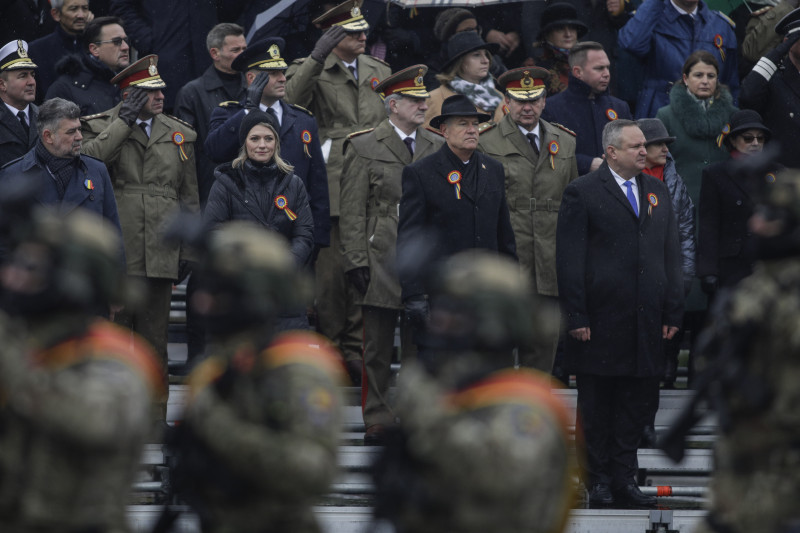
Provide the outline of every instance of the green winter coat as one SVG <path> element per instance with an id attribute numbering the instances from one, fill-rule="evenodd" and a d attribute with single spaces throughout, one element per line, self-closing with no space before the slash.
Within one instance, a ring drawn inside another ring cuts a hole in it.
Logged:
<path id="1" fill-rule="evenodd" d="M 395 268 L 395 252 L 400 201 L 402 194 L 402 172 L 404 167 L 412 162 L 436 152 L 445 141 L 439 134 L 422 127 L 417 129 L 415 150 L 413 158 L 389 121 L 385 119 L 373 130 L 360 134 L 351 135 L 346 142 L 341 184 L 341 198 L 340 231 L 345 272 L 360 267 L 370 267 L 370 281 L 367 292 L 360 303 L 371 306 L 402 309 L 401 290 Z"/>
<path id="2" fill-rule="evenodd" d="M 166 114 L 158 114 L 153 119 L 150 139 L 138 126 L 130 127 L 118 116 L 121 103 L 107 112 L 82 118 L 83 153 L 98 158 L 106 164 L 112 179 L 124 241 L 128 275 L 177 279 L 179 260 L 193 258 L 179 243 L 165 243 L 162 237 L 165 227 L 177 211 L 199 212 L 199 203 L 194 154 L 195 131 L 188 124 Z M 180 139 L 176 133 L 183 137 L 183 143 L 179 146 Z"/>
<path id="3" fill-rule="evenodd" d="M 479 149 L 502 163 L 505 175 L 506 195 L 517 246 L 517 253 L 521 267 L 530 273 L 537 293 L 548 296 L 558 296 L 555 256 L 556 240 L 556 226 L 562 193 L 567 184 L 578 177 L 575 153 L 576 141 L 573 133 L 540 119 L 541 146 L 538 158 L 530 144 L 510 115 L 506 115 L 499 123 L 484 130 L 480 136 Z M 555 153 L 551 166 L 550 146 Z"/>
<path id="4" fill-rule="evenodd" d="M 331 217 L 339 217 L 340 179 L 343 160 L 343 145 L 348 134 L 378 125 L 386 116 L 384 105 L 379 95 L 372 88 L 392 73 L 389 65 L 364 53 L 358 57 L 358 80 L 356 80 L 338 57 L 332 52 L 323 65 L 310 58 L 296 60 L 286 71 L 287 80 L 285 101 L 309 109 L 314 115 L 319 126 L 320 143 L 324 146 L 329 139 L 331 143 L 326 162 L 329 186 L 330 212 Z"/>

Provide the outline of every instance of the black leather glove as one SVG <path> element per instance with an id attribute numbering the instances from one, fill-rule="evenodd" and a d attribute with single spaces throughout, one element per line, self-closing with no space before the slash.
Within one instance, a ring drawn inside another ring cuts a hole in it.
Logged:
<path id="1" fill-rule="evenodd" d="M 248 88 L 246 93 L 245 106 L 246 109 L 251 110 L 259 108 L 263 91 L 269 81 L 270 77 L 268 71 L 261 71 L 255 78 Z"/>
<path id="2" fill-rule="evenodd" d="M 370 272 L 369 267 L 358 267 L 345 273 L 348 281 L 353 285 L 359 293 L 363 295 L 366 294 L 370 281 Z"/>
<path id="3" fill-rule="evenodd" d="M 719 281 L 718 277 L 713 275 L 702 277 L 701 282 L 701 288 L 703 292 L 709 295 L 715 294 L 719 287 Z"/>
<path id="4" fill-rule="evenodd" d="M 346 35 L 345 29 L 341 26 L 337 25 L 333 25 L 320 37 L 310 55 L 310 57 L 319 63 L 324 63 L 327 57 L 338 44 L 338 43 L 342 41 Z"/>
<path id="5" fill-rule="evenodd" d="M 422 296 L 415 296 L 407 299 L 404 303 L 406 318 L 411 325 L 415 327 L 424 327 L 428 320 L 430 312 L 428 301 Z"/>
<path id="6" fill-rule="evenodd" d="M 789 32 L 786 36 L 785 40 L 783 41 L 772 50 L 766 54 L 766 58 L 776 65 L 778 65 L 782 58 L 787 55 L 792 46 L 800 39 L 800 27 Z"/>
<path id="7" fill-rule="evenodd" d="M 127 91 L 127 96 L 124 100 L 119 112 L 119 117 L 130 127 L 132 127 L 148 99 L 148 91 L 137 87 L 134 87 Z"/>
<path id="8" fill-rule="evenodd" d="M 176 285 L 182 283 L 191 273 L 194 267 L 194 262 L 186 260 L 180 260 L 179 263 L 178 276 L 176 281 Z"/>

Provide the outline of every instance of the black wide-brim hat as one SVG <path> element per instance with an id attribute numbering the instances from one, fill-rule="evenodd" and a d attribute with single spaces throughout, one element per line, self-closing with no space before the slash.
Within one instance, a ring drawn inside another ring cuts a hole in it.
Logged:
<path id="1" fill-rule="evenodd" d="M 431 119 L 430 124 L 432 128 L 438 129 L 445 120 L 452 117 L 477 117 L 480 122 L 486 122 L 491 119 L 491 115 L 478 111 L 470 99 L 464 95 L 456 94 L 445 99 L 442 105 L 441 114 Z"/>
<path id="2" fill-rule="evenodd" d="M 485 49 L 492 55 L 496 54 L 499 49 L 499 45 L 495 43 L 486 43 L 477 32 L 470 31 L 458 32 L 450 38 L 447 43 L 447 61 L 443 66 L 441 72 L 447 72 L 454 63 L 463 56 L 476 50 Z"/>
<path id="3" fill-rule="evenodd" d="M 750 129 L 757 129 L 765 132 L 768 140 L 771 136 L 771 130 L 764 125 L 761 115 L 757 111 L 747 109 L 734 112 L 730 119 L 730 131 L 727 137 L 732 139 L 737 134 Z"/>
<path id="4" fill-rule="evenodd" d="M 540 18 L 540 31 L 538 36 L 538 40 L 542 40 L 547 33 L 553 28 L 561 26 L 573 26 L 577 28 L 577 34 L 578 40 L 587 33 L 589 28 L 583 21 L 579 20 L 576 8 L 568 3 L 560 2 L 551 4 L 544 9 Z"/>

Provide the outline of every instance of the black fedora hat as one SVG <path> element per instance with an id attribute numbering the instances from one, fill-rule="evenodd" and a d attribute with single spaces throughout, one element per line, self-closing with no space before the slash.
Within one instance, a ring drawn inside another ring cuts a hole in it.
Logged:
<path id="1" fill-rule="evenodd" d="M 482 49 L 488 50 L 491 55 L 496 54 L 500 47 L 495 43 L 486 43 L 477 32 L 467 31 L 457 33 L 450 38 L 447 43 L 447 63 L 441 68 L 442 72 L 446 72 L 461 57 L 471 52 Z"/>
<path id="2" fill-rule="evenodd" d="M 477 117 L 480 122 L 486 122 L 490 120 L 491 116 L 478 110 L 469 98 L 460 94 L 456 94 L 445 99 L 442 105 L 441 113 L 437 116 L 431 119 L 430 124 L 432 128 L 440 128 L 441 124 L 448 118 L 455 117 Z"/>
<path id="3" fill-rule="evenodd" d="M 645 136 L 646 141 L 646 145 L 663 142 L 669 144 L 676 140 L 676 137 L 670 136 L 666 128 L 661 120 L 656 118 L 646 118 L 637 120 L 637 124 Z"/>
<path id="4" fill-rule="evenodd" d="M 764 125 L 761 115 L 757 111 L 747 109 L 734 112 L 730 119 L 730 131 L 727 137 L 732 139 L 734 135 L 750 129 L 757 129 L 765 132 L 767 139 L 771 138 L 771 130 Z"/>
<path id="5" fill-rule="evenodd" d="M 588 26 L 578 18 L 577 9 L 571 4 L 563 2 L 557 2 L 547 6 L 542 13 L 540 19 L 540 30 L 538 38 L 540 40 L 552 29 L 559 26 L 575 26 L 577 29 L 578 40 L 588 32 Z"/>

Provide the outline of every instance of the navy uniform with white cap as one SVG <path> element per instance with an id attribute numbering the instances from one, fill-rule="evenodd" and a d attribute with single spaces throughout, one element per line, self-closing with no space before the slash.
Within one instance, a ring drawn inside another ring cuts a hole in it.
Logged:
<path id="1" fill-rule="evenodd" d="M 245 74 L 249 88 L 257 83 L 256 78 L 262 73 L 268 74 L 269 78 L 263 90 L 258 106 L 262 111 L 269 112 L 276 117 L 280 125 L 281 157 L 295 167 L 293 171 L 303 182 L 306 188 L 314 221 L 314 244 L 318 248 L 328 247 L 330 240 L 330 214 L 327 175 L 321 149 L 317 122 L 309 111 L 299 106 L 287 104 L 283 99 L 286 81 L 284 73 L 288 65 L 281 56 L 285 43 L 282 38 L 274 37 L 252 43 L 232 62 L 232 68 Z M 231 161 L 237 156 L 241 146 L 238 142 L 238 134 L 241 123 L 247 112 L 245 100 L 223 102 L 212 112 L 209 125 L 209 133 L 204 144 L 205 151 L 216 164 Z"/>
<path id="2" fill-rule="evenodd" d="M 797 150 L 797 140 L 800 135 L 800 43 L 800 7 L 787 15 L 775 26 L 775 32 L 785 37 L 782 43 L 762 57 L 742 82 L 740 101 L 741 107 L 759 112 L 764 117 L 764 123 L 772 132 L 781 149 L 778 162 L 789 168 L 800 168 L 800 150 Z"/>
<path id="3" fill-rule="evenodd" d="M 375 128 L 351 134 L 345 143 L 340 202 L 341 207 L 340 228 L 345 274 L 359 293 L 364 321 L 364 367 L 367 378 L 362 381 L 363 415 L 367 432 L 364 439 L 367 443 L 379 441 L 383 427 L 394 423 L 395 416 L 387 401 L 394 340 L 394 329 L 403 306 L 396 272 L 395 255 L 399 205 L 402 192 L 402 173 L 405 166 L 435 152 L 444 142 L 440 133 L 423 126 L 428 92 L 423 82 L 427 67 L 423 65 L 414 65 L 394 74 L 377 85 L 375 89 L 384 99 L 388 116 Z M 402 342 L 403 356 L 412 345 Z"/>
<path id="4" fill-rule="evenodd" d="M 326 31 L 318 41 L 308 58 L 296 60 L 287 70 L 286 101 L 309 109 L 317 119 L 323 151 L 327 156 L 327 168 L 331 223 L 331 246 L 320 253 L 316 267 L 318 324 L 320 332 L 329 337 L 342 350 L 345 360 L 351 364 L 351 376 L 355 377 L 352 366 L 360 365 L 362 345 L 362 324 L 360 308 L 356 303 L 353 289 L 349 287 L 344 275 L 341 253 L 339 249 L 340 181 L 343 159 L 343 146 L 347 135 L 356 131 L 377 126 L 386 116 L 380 97 L 372 89 L 392 72 L 387 64 L 364 53 L 366 44 L 366 31 L 370 28 L 360 11 L 362 0 L 348 0 L 312 21 Z"/>
<path id="5" fill-rule="evenodd" d="M 497 81 L 498 88 L 505 92 L 505 104 L 509 111 L 499 123 L 486 125 L 481 133 L 479 149 L 502 163 L 505 172 L 506 194 L 517 246 L 517 254 L 522 268 L 530 274 L 534 290 L 540 296 L 541 305 L 551 305 L 557 312 L 558 296 L 555 257 L 555 241 L 558 210 L 564 188 L 578 176 L 575 154 L 576 142 L 574 133 L 562 126 L 545 121 L 540 118 L 546 103 L 548 71 L 541 68 L 524 67 L 506 71 Z M 550 373 L 559 336 L 555 330 L 552 336 L 538 338 L 531 353 L 520 354 L 520 364 Z"/>
<path id="6" fill-rule="evenodd" d="M 28 55 L 28 43 L 22 39 L 6 43 L 0 50 L 0 100 L 4 103 L 0 107 L 0 166 L 24 155 L 35 143 L 38 135 L 36 126 L 38 109 L 33 103 L 36 91 L 35 71 L 38 67 Z"/>
<path id="7" fill-rule="evenodd" d="M 106 112 L 82 118 L 83 152 L 104 161 L 111 176 L 120 217 L 127 260 L 127 276 L 147 287 L 147 300 L 140 310 L 127 309 L 117 315 L 115 320 L 142 335 L 166 364 L 167 334 L 172 286 L 175 279 L 184 279 L 187 262 L 195 259 L 181 244 L 164 242 L 164 228 L 177 210 L 199 212 L 198 188 L 194 160 L 194 142 L 197 136 L 191 126 L 162 112 L 164 96 L 161 90 L 167 86 L 158 73 L 156 55 L 149 55 L 129 66 L 110 81 L 119 85 L 123 95 L 123 102 Z"/>

